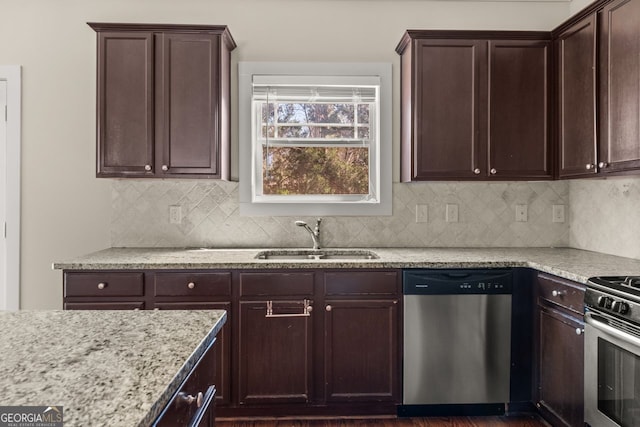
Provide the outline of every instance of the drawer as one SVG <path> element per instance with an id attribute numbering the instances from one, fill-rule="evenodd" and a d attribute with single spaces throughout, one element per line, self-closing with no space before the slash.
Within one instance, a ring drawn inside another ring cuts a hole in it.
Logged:
<path id="1" fill-rule="evenodd" d="M 584 297 L 586 287 L 581 284 L 545 274 L 538 274 L 539 298 L 558 305 L 578 313 L 582 314 L 584 310 Z"/>
<path id="2" fill-rule="evenodd" d="M 158 273 L 154 274 L 154 296 L 223 296 L 231 294 L 231 274 L 227 272 L 211 273 L 195 273 L 185 272 L 175 273 Z"/>
<path id="3" fill-rule="evenodd" d="M 89 296 L 142 296 L 144 293 L 144 273 L 140 272 L 92 272 L 90 273 L 81 272 L 77 273 L 64 273 L 64 297 Z"/>
<path id="4" fill-rule="evenodd" d="M 172 398 L 165 408 L 164 412 L 162 413 L 153 425 L 156 426 L 181 426 L 194 425 L 194 420 L 199 417 L 201 412 L 209 409 L 210 405 L 213 405 L 213 399 L 215 395 L 214 378 L 215 372 L 215 355 L 214 348 L 219 344 L 215 340 L 181 385 L 179 390 Z M 198 409 L 197 400 L 189 403 L 187 400 L 190 396 L 197 398 L 199 393 L 202 393 L 201 398 L 202 406 Z"/>
<path id="5" fill-rule="evenodd" d="M 67 310 L 140 310 L 144 309 L 144 302 L 140 301 L 136 301 L 132 302 L 64 302 L 64 309 Z"/>
<path id="6" fill-rule="evenodd" d="M 394 271 L 343 271 L 339 272 L 326 272 L 324 276 L 325 295 L 365 295 L 378 296 L 389 295 L 394 296 L 399 293 L 399 279 L 398 272 Z"/>
<path id="7" fill-rule="evenodd" d="M 265 296 L 269 297 L 276 296 L 312 296 L 314 288 L 314 280 L 315 274 L 312 272 L 294 272 L 290 273 L 268 272 L 260 273 L 244 272 L 239 275 L 240 291 L 240 296 Z"/>

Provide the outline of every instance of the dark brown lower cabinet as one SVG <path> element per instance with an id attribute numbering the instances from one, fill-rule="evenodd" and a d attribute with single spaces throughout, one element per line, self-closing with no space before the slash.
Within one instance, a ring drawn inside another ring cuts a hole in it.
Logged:
<path id="1" fill-rule="evenodd" d="M 314 313 L 307 316 L 300 315 L 303 305 L 295 301 L 274 300 L 272 304 L 274 317 L 266 317 L 267 301 L 258 301 L 240 302 L 240 322 L 238 403 L 242 405 L 261 404 L 270 404 L 309 403 L 312 386 L 312 368 L 313 364 L 312 353 L 312 325 Z M 291 315 L 291 317 L 278 317 L 283 315 Z"/>
<path id="2" fill-rule="evenodd" d="M 215 365 L 216 349 L 218 343 L 217 339 L 208 349 L 181 385 L 179 390 L 173 397 L 162 413 L 154 423 L 152 427 L 169 427 L 180 426 L 201 427 L 213 427 L 215 423 L 215 401 L 216 389 L 210 366 Z"/>
<path id="3" fill-rule="evenodd" d="M 394 300 L 326 300 L 325 313 L 324 345 L 325 351 L 325 390 L 327 402 L 399 401 L 398 356 L 398 299 Z"/>
<path id="4" fill-rule="evenodd" d="M 64 308 L 69 309 L 147 309 L 176 310 L 223 309 L 227 311 L 227 322 L 218 335 L 211 362 L 203 361 L 202 366 L 214 379 L 217 415 L 222 417 L 289 416 L 395 415 L 400 396 L 401 306 L 400 270 L 358 269 L 290 269 L 250 270 L 211 270 L 65 271 Z"/>
<path id="5" fill-rule="evenodd" d="M 584 399 L 583 395 L 584 375 L 584 340 L 583 335 L 584 321 L 576 309 L 570 309 L 572 301 L 582 293 L 581 302 L 584 297 L 584 286 L 543 274 L 538 276 L 539 292 L 537 309 L 538 349 L 536 404 L 542 416 L 554 426 L 584 427 Z M 552 293 L 545 292 L 554 286 Z"/>

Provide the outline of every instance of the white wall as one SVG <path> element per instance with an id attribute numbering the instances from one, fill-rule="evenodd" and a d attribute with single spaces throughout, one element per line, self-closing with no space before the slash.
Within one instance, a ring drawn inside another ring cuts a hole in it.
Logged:
<path id="1" fill-rule="evenodd" d="M 394 49 L 404 30 L 410 28 L 439 29 L 550 30 L 569 15 L 569 2 L 464 2 L 404 0 L 57 0 L 1 0 L 0 5 L 0 64 L 19 64 L 23 66 L 22 253 L 21 307 L 27 309 L 60 308 L 62 296 L 61 273 L 50 269 L 53 262 L 107 247 L 110 243 L 111 180 L 95 179 L 95 33 L 86 25 L 87 21 L 228 24 L 238 46 L 233 55 L 233 67 L 239 60 L 338 61 L 362 61 L 393 62 L 394 68 L 394 163 L 398 164 L 399 112 L 398 80 L 399 60 Z M 233 172 L 237 177 L 237 151 L 236 147 Z M 397 164 L 393 176 L 398 176 Z"/>

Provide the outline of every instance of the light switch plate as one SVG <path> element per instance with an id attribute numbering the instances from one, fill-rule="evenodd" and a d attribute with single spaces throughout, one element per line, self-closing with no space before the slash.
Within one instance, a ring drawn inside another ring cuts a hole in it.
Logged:
<path id="1" fill-rule="evenodd" d="M 557 223 L 564 223 L 565 221 L 565 205 L 561 204 L 559 205 L 552 205 L 552 222 Z"/>
<path id="2" fill-rule="evenodd" d="M 528 220 L 528 205 L 524 204 L 517 204 L 515 207 L 516 216 L 515 220 L 517 221 L 515 222 L 527 222 Z"/>
<path id="3" fill-rule="evenodd" d="M 458 205 L 456 204 L 447 204 L 446 207 L 446 222 L 458 222 L 459 218 L 458 215 Z"/>
<path id="4" fill-rule="evenodd" d="M 428 221 L 428 205 L 424 204 L 418 204 L 417 206 L 416 204 L 416 209 L 415 213 L 416 217 L 415 219 L 416 223 L 427 223 Z"/>

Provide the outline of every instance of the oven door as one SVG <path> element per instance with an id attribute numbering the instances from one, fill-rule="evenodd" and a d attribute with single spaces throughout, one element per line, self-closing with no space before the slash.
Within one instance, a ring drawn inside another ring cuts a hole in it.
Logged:
<path id="1" fill-rule="evenodd" d="M 585 422 L 594 427 L 625 427 L 640 426 L 640 330 L 633 326 L 595 313 L 587 312 L 585 316 Z"/>

